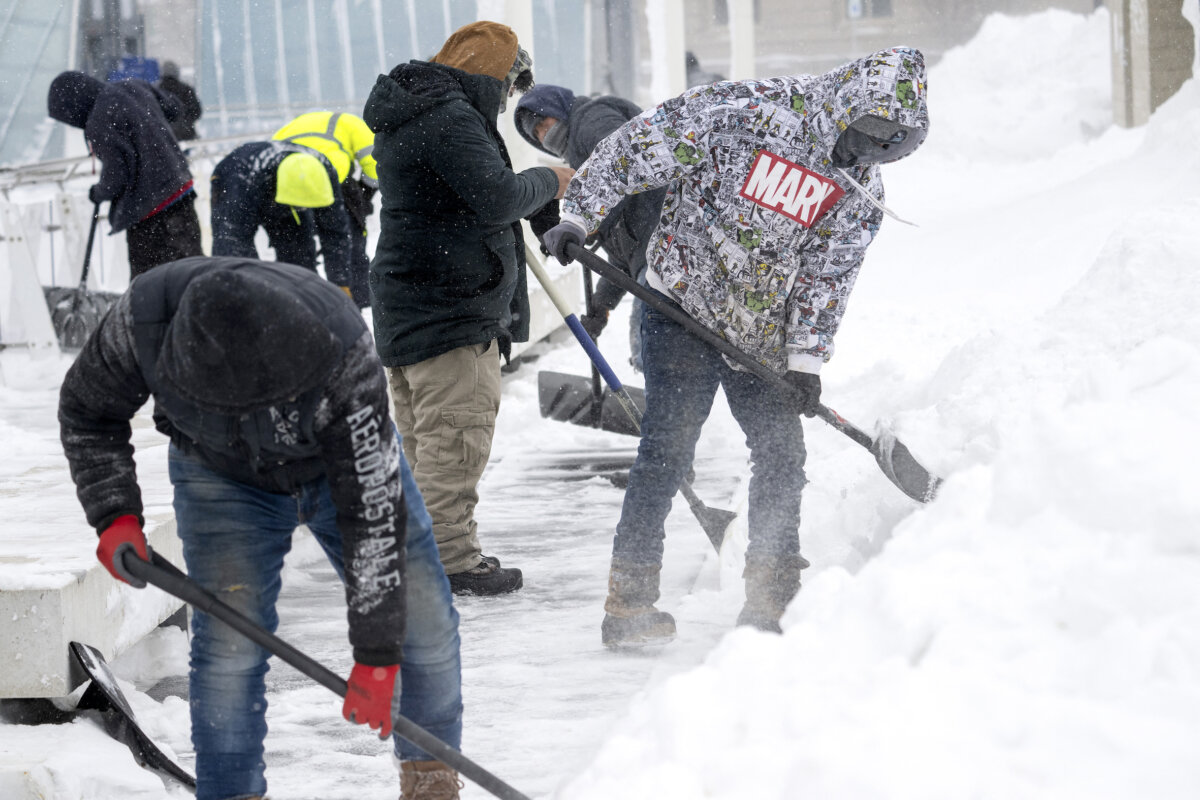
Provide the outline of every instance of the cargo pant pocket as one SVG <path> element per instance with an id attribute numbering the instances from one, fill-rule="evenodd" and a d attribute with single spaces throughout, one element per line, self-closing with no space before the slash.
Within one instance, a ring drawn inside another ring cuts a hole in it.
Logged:
<path id="1" fill-rule="evenodd" d="M 490 454 L 495 420 L 495 412 L 461 409 L 441 409 L 442 431 L 438 452 L 438 467 L 445 469 L 466 469 L 472 471 L 481 471 L 486 465 Z"/>

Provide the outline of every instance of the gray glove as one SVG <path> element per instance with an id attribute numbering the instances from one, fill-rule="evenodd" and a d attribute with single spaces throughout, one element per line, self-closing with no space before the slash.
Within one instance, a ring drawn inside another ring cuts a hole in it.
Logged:
<path id="1" fill-rule="evenodd" d="M 586 237 L 586 231 L 577 224 L 568 221 L 564 221 L 546 231 L 542 241 L 548 251 L 564 265 L 571 263 L 574 259 L 567 252 L 568 244 L 573 244 L 583 247 Z"/>

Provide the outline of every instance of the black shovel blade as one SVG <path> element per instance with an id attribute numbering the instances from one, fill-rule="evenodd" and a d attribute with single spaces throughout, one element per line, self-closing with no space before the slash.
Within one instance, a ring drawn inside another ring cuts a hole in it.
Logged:
<path id="1" fill-rule="evenodd" d="M 61 347 L 67 350 L 79 350 L 90 335 L 99 325 L 100 321 L 109 308 L 119 299 L 119 295 L 101 292 L 90 292 L 80 288 L 46 287 L 45 293 L 51 316 L 52 323 Z"/>
<path id="2" fill-rule="evenodd" d="M 908 448 L 889 431 L 885 430 L 879 433 L 873 442 L 871 449 L 879 465 L 887 477 L 909 497 L 923 503 L 930 502 L 934 497 L 941 483 L 941 479 L 926 470 L 916 459 Z"/>
<path id="3" fill-rule="evenodd" d="M 631 436 L 640 436 L 639 425 L 630 416 L 610 389 L 605 388 L 600 396 L 595 395 L 591 378 L 555 372 L 543 371 L 538 374 L 539 403 L 541 415 L 546 418 Z M 644 391 L 635 387 L 624 387 L 640 411 L 644 411 L 645 405 Z"/>
<path id="4" fill-rule="evenodd" d="M 97 712 L 103 727 L 110 736 L 128 747 L 139 765 L 178 782 L 195 792 L 196 782 L 192 776 L 168 758 L 139 727 L 129 704 L 101 653 L 90 645 L 72 641 L 69 647 L 77 665 L 91 682 L 79 701 L 78 710 Z"/>

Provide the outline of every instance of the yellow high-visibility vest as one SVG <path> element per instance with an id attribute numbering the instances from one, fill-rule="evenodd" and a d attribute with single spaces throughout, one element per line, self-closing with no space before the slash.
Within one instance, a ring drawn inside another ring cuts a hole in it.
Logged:
<path id="1" fill-rule="evenodd" d="M 377 186 L 376 164 L 373 154 L 374 134 L 361 117 L 348 113 L 325 111 L 304 113 L 295 118 L 275 132 L 272 139 L 299 144 L 316 150 L 325 156 L 337 171 L 339 182 L 344 182 L 350 174 L 353 162 L 357 162 L 362 170 L 364 182 L 371 186 Z"/>

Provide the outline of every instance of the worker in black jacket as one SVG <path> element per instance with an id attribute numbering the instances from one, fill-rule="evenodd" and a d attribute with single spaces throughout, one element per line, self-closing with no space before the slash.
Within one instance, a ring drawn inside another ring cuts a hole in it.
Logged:
<path id="1" fill-rule="evenodd" d="M 568 88 L 549 84 L 537 84 L 520 99 L 515 112 L 516 127 L 524 139 L 539 150 L 564 160 L 574 169 L 579 169 L 599 142 L 643 110 L 635 104 L 618 96 L 578 97 Z M 595 235 L 612 264 L 637 280 L 643 275 L 646 265 L 646 247 L 657 225 L 666 189 L 659 188 L 648 192 L 627 196 L 609 213 Z M 579 320 L 593 339 L 597 338 L 607 323 L 609 314 L 617 305 L 626 292 L 614 283 L 601 278 L 593 295 L 591 305 Z M 640 371 L 640 349 L 636 324 L 631 326 L 631 349 L 635 365 Z M 634 313 L 631 320 L 637 320 L 639 315 Z"/>
<path id="2" fill-rule="evenodd" d="M 102 164 L 99 182 L 89 189 L 89 198 L 94 204 L 110 201 L 109 218 L 113 233 L 126 231 L 131 278 L 156 265 L 189 256 L 202 255 L 200 225 L 194 208 L 195 192 L 189 167 L 169 125 L 181 110 L 175 98 L 144 81 L 134 79 L 108 84 L 81 72 L 67 71 L 53 79 L 48 94 L 48 110 L 50 117 L 83 130 L 90 149 Z"/>
<path id="3" fill-rule="evenodd" d="M 354 303 L 333 285 L 301 267 L 237 258 L 198 257 L 166 264 L 135 280 L 87 342 L 63 381 L 59 408 L 62 442 L 88 523 L 99 532 L 98 558 L 115 578 L 136 585 L 140 582 L 122 567 L 124 551 L 148 558 L 141 494 L 135 474 L 130 420 L 152 396 L 155 425 L 172 440 L 167 455 L 177 526 L 189 577 L 261 626 L 274 631 L 282 565 L 297 524 L 307 525 L 344 581 L 354 662 L 343 712 L 350 720 L 390 733 L 393 698 L 400 698 L 400 712 L 456 748 L 461 740 L 461 706 L 458 620 L 421 499 L 388 416 L 387 383 L 369 331 Z M 267 653 L 197 608 L 193 618 L 189 694 L 199 799 L 265 796 L 264 762 Z M 394 748 L 405 773 L 442 766 L 416 747 L 398 738 Z"/>
<path id="4" fill-rule="evenodd" d="M 212 255 L 258 258 L 255 237 L 258 227 L 264 228 L 277 260 L 317 270 L 317 254 L 314 235 L 320 240 L 326 275 L 350 294 L 350 288 L 341 282 L 347 279 L 351 254 L 351 228 L 338 186 L 337 173 L 324 156 L 302 145 L 271 141 L 243 143 L 217 164 L 211 176 Z"/>
<path id="5" fill-rule="evenodd" d="M 374 148 L 381 198 L 381 230 L 370 274 L 373 320 L 377 347 L 390 379 L 397 425 L 405 439 L 406 452 L 431 513 L 443 563 L 455 592 L 494 596 L 520 588 L 523 574 L 482 553 L 474 517 L 478 482 L 488 461 L 501 391 L 501 358 L 508 358 L 512 342 L 528 340 L 529 322 L 525 253 L 521 220 L 537 214 L 565 190 L 573 169 L 537 167 L 515 173 L 496 121 L 510 94 L 532 83 L 531 63 L 510 27 L 482 20 L 465 26 L 450 36 L 433 60 L 404 63 L 378 78 L 362 115 L 375 133 Z"/>

